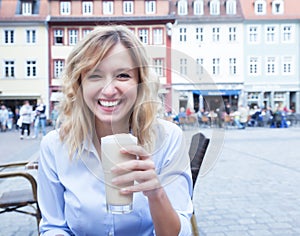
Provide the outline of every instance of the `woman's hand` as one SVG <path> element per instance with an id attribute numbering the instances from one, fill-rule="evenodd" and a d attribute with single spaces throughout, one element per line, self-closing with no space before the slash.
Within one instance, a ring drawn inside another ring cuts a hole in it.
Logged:
<path id="1" fill-rule="evenodd" d="M 149 203 L 149 207 L 155 230 L 156 235 L 178 235 L 180 231 L 180 220 L 178 215 L 172 206 L 168 198 L 168 197 L 160 183 L 155 170 L 155 165 L 151 158 L 150 154 L 145 149 L 140 146 L 134 145 L 121 150 L 121 153 L 134 155 L 139 158 L 118 164 L 110 170 L 117 176 L 112 181 L 113 185 L 121 186 L 130 182 L 135 181 L 135 185 L 121 189 L 121 194 L 127 194 L 142 191 L 145 196 L 148 197 Z"/>
<path id="2" fill-rule="evenodd" d="M 161 187 L 158 177 L 155 170 L 155 165 L 151 158 L 150 154 L 142 147 L 137 145 L 133 145 L 119 151 L 124 154 L 129 154 L 137 156 L 138 158 L 126 162 L 120 163 L 111 169 L 112 173 L 119 175 L 113 179 L 112 182 L 114 185 L 121 186 L 132 181 L 135 181 L 135 185 L 126 187 L 120 190 L 122 194 L 127 194 L 135 192 L 143 192 L 145 196 L 149 197 L 156 194 Z"/>

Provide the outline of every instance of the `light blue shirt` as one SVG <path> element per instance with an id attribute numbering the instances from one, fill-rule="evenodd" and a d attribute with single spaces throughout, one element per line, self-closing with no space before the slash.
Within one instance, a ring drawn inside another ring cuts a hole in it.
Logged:
<path id="1" fill-rule="evenodd" d="M 68 151 L 65 145 L 60 141 L 58 132 L 54 130 L 48 133 L 43 139 L 41 143 L 38 176 L 38 200 L 42 215 L 42 219 L 40 223 L 40 231 L 41 235 L 57 235 L 55 234 L 67 235 L 90 236 L 95 235 L 99 236 L 110 235 L 120 236 L 143 235 L 155 235 L 155 232 L 149 208 L 147 197 L 140 193 L 134 193 L 133 210 L 130 214 L 111 215 L 106 210 L 105 187 L 101 162 L 94 146 L 84 142 L 84 151 L 82 156 L 71 160 L 68 156 Z M 179 235 L 191 235 L 191 227 L 190 220 L 193 210 L 191 198 L 192 192 L 192 181 L 190 167 L 190 162 L 182 131 L 179 127 L 172 123 L 164 120 L 159 120 L 157 127 L 157 131 L 156 148 L 152 155 L 160 181 L 166 192 L 173 207 L 179 215 L 181 223 L 181 230 Z"/>

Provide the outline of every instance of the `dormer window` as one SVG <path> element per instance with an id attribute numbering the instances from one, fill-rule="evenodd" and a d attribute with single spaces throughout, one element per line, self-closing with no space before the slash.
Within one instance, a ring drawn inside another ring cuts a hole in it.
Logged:
<path id="1" fill-rule="evenodd" d="M 146 14 L 155 14 L 156 10 L 156 1 L 152 0 L 146 0 L 145 3 L 145 10 Z"/>
<path id="2" fill-rule="evenodd" d="M 231 15 L 235 15 L 236 13 L 236 0 L 227 0 L 226 3 L 226 14 Z"/>
<path id="3" fill-rule="evenodd" d="M 255 14 L 258 15 L 265 15 L 266 13 L 266 1 L 264 0 L 256 0 L 254 4 L 255 10 Z"/>
<path id="4" fill-rule="evenodd" d="M 210 15 L 219 15 L 220 13 L 220 1 L 218 0 L 211 0 L 209 4 L 210 10 Z"/>
<path id="5" fill-rule="evenodd" d="M 195 0 L 193 4 L 193 9 L 194 15 L 203 15 L 204 13 L 204 5 L 203 0 Z"/>
<path id="6" fill-rule="evenodd" d="M 106 15 L 112 15 L 114 11 L 114 2 L 112 1 L 106 1 L 106 0 L 102 2 L 103 14 Z"/>
<path id="7" fill-rule="evenodd" d="M 178 15 L 187 15 L 188 13 L 188 5 L 187 0 L 180 0 L 176 3 L 178 3 L 177 7 L 178 13 Z"/>
<path id="8" fill-rule="evenodd" d="M 26 1 L 22 2 L 22 10 L 21 8 L 22 15 L 32 15 L 32 2 L 30 1 Z"/>
<path id="9" fill-rule="evenodd" d="M 69 1 L 61 1 L 60 4 L 60 14 L 63 15 L 70 15 L 71 13 L 71 2 Z"/>
<path id="10" fill-rule="evenodd" d="M 134 10 L 134 2 L 131 0 L 126 0 L 124 1 L 123 2 L 123 14 L 133 14 Z"/>
<path id="11" fill-rule="evenodd" d="M 82 11 L 83 15 L 92 15 L 93 13 L 93 2 L 91 1 L 83 1 L 82 4 Z"/>
<path id="12" fill-rule="evenodd" d="M 272 12 L 274 15 L 279 14 L 283 14 L 284 12 L 284 4 L 283 0 L 274 0 L 272 3 Z"/>

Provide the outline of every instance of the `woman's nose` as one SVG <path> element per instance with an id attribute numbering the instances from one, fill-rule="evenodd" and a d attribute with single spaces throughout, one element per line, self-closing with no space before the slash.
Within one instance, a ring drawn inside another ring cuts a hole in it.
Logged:
<path id="1" fill-rule="evenodd" d="M 108 96 L 114 95 L 116 92 L 116 88 L 115 84 L 113 80 L 108 80 L 102 90 L 102 93 Z"/>

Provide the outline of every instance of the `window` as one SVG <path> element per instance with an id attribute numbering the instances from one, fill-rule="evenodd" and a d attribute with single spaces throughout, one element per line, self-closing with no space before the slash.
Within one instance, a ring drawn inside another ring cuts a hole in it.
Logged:
<path id="1" fill-rule="evenodd" d="M 83 15 L 92 15 L 93 13 L 93 2 L 91 1 L 83 1 L 82 4 L 82 11 Z"/>
<path id="2" fill-rule="evenodd" d="M 187 29 L 185 28 L 179 28 L 179 41 L 182 42 L 186 42 L 187 40 Z"/>
<path id="3" fill-rule="evenodd" d="M 220 73 L 220 58 L 213 58 L 212 61 L 213 62 L 212 65 L 212 74 L 215 75 L 219 75 Z"/>
<path id="4" fill-rule="evenodd" d="M 112 15 L 114 12 L 114 2 L 112 1 L 103 1 L 103 14 L 106 15 Z"/>
<path id="5" fill-rule="evenodd" d="M 284 1 L 282 0 L 273 0 L 272 5 L 272 13 L 275 15 L 279 14 L 283 14 L 284 12 Z"/>
<path id="6" fill-rule="evenodd" d="M 36 30 L 26 30 L 26 43 L 29 44 L 35 44 L 36 42 Z"/>
<path id="7" fill-rule="evenodd" d="M 180 58 L 180 75 L 187 75 L 187 59 L 185 58 Z"/>
<path id="8" fill-rule="evenodd" d="M 36 65 L 36 61 L 27 61 L 26 64 L 26 77 L 30 78 L 29 77 L 33 78 L 31 77 L 36 77 L 37 75 L 36 69 L 37 69 Z"/>
<path id="9" fill-rule="evenodd" d="M 258 58 L 256 57 L 250 57 L 249 64 L 249 74 L 252 75 L 257 75 L 258 73 L 258 64 L 259 66 Z"/>
<path id="10" fill-rule="evenodd" d="M 123 13 L 126 14 L 133 14 L 133 6 L 134 8 L 133 4 L 133 1 L 123 1 Z"/>
<path id="11" fill-rule="evenodd" d="M 145 10 L 146 14 L 152 14 L 156 13 L 156 1 L 154 0 L 146 0 L 145 3 Z"/>
<path id="12" fill-rule="evenodd" d="M 13 44 L 14 42 L 14 30 L 4 30 L 4 43 L 7 44 Z"/>
<path id="13" fill-rule="evenodd" d="M 83 29 L 82 32 L 82 38 L 83 38 L 93 30 L 91 29 Z"/>
<path id="14" fill-rule="evenodd" d="M 277 74 L 276 73 L 276 61 L 275 57 L 268 57 L 267 60 L 266 66 L 267 66 L 266 70 L 266 74 L 271 75 Z"/>
<path id="15" fill-rule="evenodd" d="M 203 0 L 195 0 L 193 3 L 193 9 L 194 15 L 203 15 L 204 13 L 204 5 Z"/>
<path id="16" fill-rule="evenodd" d="M 266 13 L 266 4 L 265 0 L 256 0 L 254 5 L 255 9 L 255 14 L 260 15 L 265 15 Z"/>
<path id="17" fill-rule="evenodd" d="M 202 31 L 204 31 L 203 27 L 196 27 L 196 41 L 199 42 L 203 42 L 204 36 L 204 32 Z"/>
<path id="18" fill-rule="evenodd" d="M 32 2 L 31 2 L 26 1 L 22 2 L 22 11 L 21 9 L 22 15 L 32 15 Z"/>
<path id="19" fill-rule="evenodd" d="M 258 35 L 258 27 L 256 26 L 249 26 L 248 29 L 248 42 L 251 43 L 257 43 L 259 42 Z"/>
<path id="20" fill-rule="evenodd" d="M 54 45 L 62 45 L 63 43 L 63 30 L 54 30 Z"/>
<path id="21" fill-rule="evenodd" d="M 276 29 L 275 31 L 275 26 L 266 26 L 266 42 L 269 43 L 274 43 L 275 41 L 275 35 Z"/>
<path id="22" fill-rule="evenodd" d="M 204 74 L 204 69 L 203 65 L 204 63 L 204 59 L 202 58 L 197 58 L 196 61 L 196 75 L 200 75 Z"/>
<path id="23" fill-rule="evenodd" d="M 78 41 L 78 30 L 74 29 L 72 29 L 68 31 L 69 35 L 69 45 L 76 45 Z"/>
<path id="24" fill-rule="evenodd" d="M 163 75 L 164 77 L 164 60 L 161 58 L 156 58 L 153 60 L 154 66 L 154 68 L 157 75 L 162 77 Z"/>
<path id="25" fill-rule="evenodd" d="M 210 3 L 210 15 L 219 15 L 220 13 L 220 1 L 218 0 L 211 0 Z"/>
<path id="26" fill-rule="evenodd" d="M 153 29 L 153 44 L 163 44 L 163 29 L 159 28 L 155 29 Z"/>
<path id="27" fill-rule="evenodd" d="M 54 78 L 59 78 L 61 75 L 62 71 L 64 67 L 64 60 L 54 60 Z"/>
<path id="28" fill-rule="evenodd" d="M 212 30 L 212 38 L 213 42 L 218 42 L 220 39 L 220 28 L 218 27 L 213 27 Z"/>
<path id="29" fill-rule="evenodd" d="M 274 92 L 274 100 L 284 100 L 285 96 L 285 92 Z"/>
<path id="30" fill-rule="evenodd" d="M 247 95 L 247 99 L 250 100 L 258 100 L 259 98 L 260 93 L 258 92 L 249 92 Z"/>
<path id="31" fill-rule="evenodd" d="M 231 15 L 235 15 L 236 13 L 236 0 L 227 0 L 226 3 L 226 14 Z"/>
<path id="32" fill-rule="evenodd" d="M 178 4 L 177 7 L 178 15 L 187 15 L 188 13 L 188 4 L 187 0 L 180 0 L 176 3 Z"/>
<path id="33" fill-rule="evenodd" d="M 293 58 L 290 56 L 286 56 L 282 58 L 282 74 L 286 75 L 293 74 L 294 74 Z"/>
<path id="34" fill-rule="evenodd" d="M 232 75 L 236 75 L 236 58 L 229 58 L 229 74 Z"/>
<path id="35" fill-rule="evenodd" d="M 4 64 L 4 77 L 7 78 L 15 77 L 15 66 L 14 61 L 5 61 Z"/>
<path id="36" fill-rule="evenodd" d="M 236 27 L 229 27 L 229 42 L 235 42 L 236 40 Z"/>
<path id="37" fill-rule="evenodd" d="M 147 44 L 149 43 L 149 33 L 148 29 L 139 29 L 138 32 L 139 37 L 142 43 Z"/>
<path id="38" fill-rule="evenodd" d="M 69 1 L 61 1 L 60 4 L 60 14 L 63 15 L 70 15 L 71 11 L 71 2 Z"/>
<path id="39" fill-rule="evenodd" d="M 291 25 L 283 25 L 282 28 L 281 33 L 282 31 L 282 37 L 281 35 L 282 41 L 282 42 L 289 43 L 293 42 L 293 37 L 294 27 Z"/>

